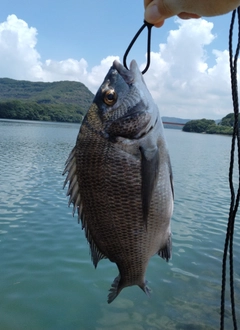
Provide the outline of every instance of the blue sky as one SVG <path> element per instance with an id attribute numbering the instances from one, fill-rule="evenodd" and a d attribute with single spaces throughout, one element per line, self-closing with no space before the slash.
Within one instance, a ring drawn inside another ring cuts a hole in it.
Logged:
<path id="1" fill-rule="evenodd" d="M 83 82 L 94 94 L 107 72 L 113 59 L 117 56 L 121 62 L 126 48 L 134 35 L 143 23 L 143 1 L 129 0 L 116 1 L 112 0 L 102 0 L 82 1 L 70 0 L 66 1 L 32 0 L 10 1 L 2 0 L 0 15 L 0 77 L 7 77 L 15 79 L 23 79 L 37 81 L 77 80 Z M 162 115 L 186 118 L 207 118 L 218 119 L 232 111 L 229 83 L 228 60 L 228 35 L 231 13 L 220 17 L 185 21 L 174 18 L 168 19 L 162 28 L 154 28 L 152 34 L 152 44 L 153 60 L 149 71 L 144 77 Z M 138 64 L 143 66 L 145 61 L 146 45 L 146 33 L 142 34 L 129 56 L 129 61 L 133 58 L 137 60 Z"/>

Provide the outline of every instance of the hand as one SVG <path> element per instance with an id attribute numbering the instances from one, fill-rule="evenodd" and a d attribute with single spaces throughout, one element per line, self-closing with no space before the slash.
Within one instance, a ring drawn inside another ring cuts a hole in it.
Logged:
<path id="1" fill-rule="evenodd" d="M 240 6 L 240 0 L 144 0 L 145 14 L 145 20 L 150 23 L 154 24 L 157 27 L 161 27 L 164 23 L 165 19 L 176 15 L 183 19 L 195 18 L 199 18 L 202 16 L 215 16 L 225 14 L 231 11 Z"/>

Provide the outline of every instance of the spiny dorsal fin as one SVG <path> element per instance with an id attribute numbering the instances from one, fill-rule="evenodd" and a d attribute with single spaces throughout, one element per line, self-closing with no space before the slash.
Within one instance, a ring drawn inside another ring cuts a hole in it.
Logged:
<path id="1" fill-rule="evenodd" d="M 69 183 L 67 194 L 68 197 L 69 195 L 69 201 L 68 205 L 69 207 L 72 202 L 73 206 L 73 216 L 74 214 L 76 209 L 79 209 L 81 202 L 81 198 L 79 190 L 79 186 L 77 178 L 76 169 L 76 167 L 75 148 L 73 148 L 66 162 L 64 172 L 63 170 L 63 174 L 64 176 L 67 172 L 67 176 L 64 183 L 63 187 L 64 189 L 67 184 L 68 181 Z"/>
<path id="2" fill-rule="evenodd" d="M 73 148 L 66 162 L 65 167 L 63 174 L 64 176 L 67 172 L 67 176 L 64 183 L 64 188 L 69 181 L 69 188 L 68 186 L 67 196 L 69 196 L 69 201 L 68 206 L 73 203 L 73 217 L 76 209 L 78 210 L 78 221 L 81 221 L 82 225 L 82 229 L 84 229 L 86 237 L 90 245 L 91 254 L 93 263 L 96 269 L 98 262 L 102 259 L 107 257 L 100 252 L 91 235 L 87 225 L 87 221 L 84 212 L 84 210 L 80 194 L 79 186 L 77 178 L 76 169 L 76 158 L 75 156 L 76 148 Z"/>

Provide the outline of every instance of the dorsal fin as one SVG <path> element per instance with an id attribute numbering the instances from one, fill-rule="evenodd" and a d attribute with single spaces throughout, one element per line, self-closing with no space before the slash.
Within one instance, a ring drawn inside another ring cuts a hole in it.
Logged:
<path id="1" fill-rule="evenodd" d="M 91 236 L 90 232 L 87 225 L 87 221 L 84 212 L 84 208 L 82 204 L 77 176 L 76 171 L 76 161 L 75 154 L 76 150 L 77 149 L 73 148 L 66 162 L 65 167 L 63 174 L 64 176 L 67 172 L 67 176 L 65 180 L 63 189 L 66 185 L 68 181 L 69 183 L 67 194 L 69 197 L 69 201 L 68 206 L 73 203 L 73 217 L 76 209 L 78 210 L 78 222 L 81 221 L 82 227 L 85 231 L 85 235 L 90 245 L 90 248 L 92 260 L 95 267 L 96 268 L 99 261 L 100 260 L 107 257 L 102 253 L 101 253 Z"/>
<path id="2" fill-rule="evenodd" d="M 97 266 L 98 262 L 102 259 L 107 258 L 99 249 L 92 238 L 92 237 L 89 231 L 86 234 L 86 230 L 85 228 L 85 233 L 87 238 L 90 245 L 90 248 L 92 260 L 94 267 L 97 268 Z"/>

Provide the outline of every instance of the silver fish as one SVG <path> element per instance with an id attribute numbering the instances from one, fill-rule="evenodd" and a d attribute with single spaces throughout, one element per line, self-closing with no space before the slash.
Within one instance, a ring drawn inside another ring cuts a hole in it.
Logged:
<path id="1" fill-rule="evenodd" d="M 90 246 L 92 260 L 95 267 L 102 258 L 107 258 L 116 264 L 119 270 L 119 274 L 112 284 L 108 298 L 108 303 L 112 302 L 124 287 L 138 285 L 148 296 L 150 290 L 147 286 L 144 278 L 149 260 L 155 253 L 167 261 L 171 258 L 172 245 L 170 221 L 173 210 L 173 188 L 172 173 L 169 155 L 164 136 L 163 127 L 159 111 L 151 96 L 134 59 L 130 65 L 130 70 L 125 69 L 119 62 L 114 61 L 102 84 L 96 94 L 92 104 L 82 122 L 75 146 L 70 154 L 63 174 L 67 174 L 64 186 L 69 182 L 68 192 L 69 204 L 73 203 L 73 213 L 77 211 Z"/>

